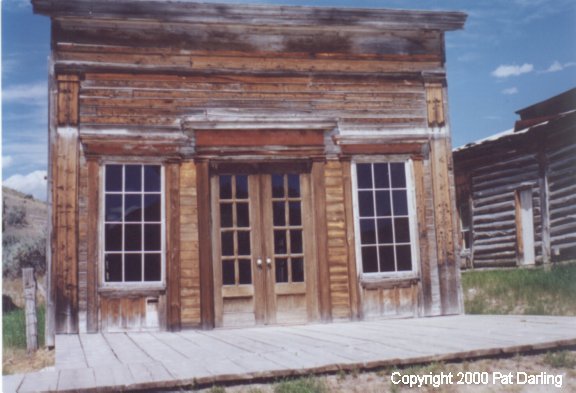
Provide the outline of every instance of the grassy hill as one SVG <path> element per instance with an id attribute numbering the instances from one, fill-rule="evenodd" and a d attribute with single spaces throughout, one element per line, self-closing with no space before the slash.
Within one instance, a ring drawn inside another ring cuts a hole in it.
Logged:
<path id="1" fill-rule="evenodd" d="M 46 267 L 46 241 L 48 210 L 47 203 L 35 199 L 31 196 L 6 187 L 2 187 L 3 195 L 2 238 L 3 254 L 2 252 L 3 294 L 10 296 L 16 305 L 22 306 L 21 267 L 34 267 L 39 285 L 39 294 L 42 298 L 44 291 L 43 278 Z"/>

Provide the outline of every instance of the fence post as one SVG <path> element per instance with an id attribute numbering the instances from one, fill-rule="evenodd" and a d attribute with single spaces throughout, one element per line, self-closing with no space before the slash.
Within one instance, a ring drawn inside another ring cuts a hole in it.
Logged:
<path id="1" fill-rule="evenodd" d="M 29 353 L 38 349 L 37 321 L 36 308 L 36 282 L 33 268 L 23 268 L 22 270 L 25 304 L 25 313 L 26 333 L 27 351 Z"/>

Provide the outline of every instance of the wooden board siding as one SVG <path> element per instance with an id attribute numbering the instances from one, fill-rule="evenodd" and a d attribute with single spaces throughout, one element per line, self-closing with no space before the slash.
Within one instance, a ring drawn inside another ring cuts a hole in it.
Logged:
<path id="1" fill-rule="evenodd" d="M 561 140 L 565 143 L 552 145 L 546 150 L 546 158 L 548 165 L 549 207 L 550 229 L 550 245 L 553 259 L 567 258 L 576 254 L 576 138 L 569 136 Z"/>
<path id="2" fill-rule="evenodd" d="M 349 261 L 348 254 L 346 211 L 344 203 L 344 193 L 343 166 L 340 161 L 328 160 L 325 166 L 326 212 L 327 234 L 327 254 L 329 273 L 329 282 L 331 298 L 332 314 L 332 319 L 347 319 L 351 317 L 351 287 L 349 273 Z"/>
<path id="3" fill-rule="evenodd" d="M 166 276 L 167 298 L 167 327 L 171 330 L 180 330 L 181 310 L 180 275 L 181 270 L 180 261 L 180 249 L 181 245 L 180 234 L 180 167 L 179 163 L 170 162 L 165 165 L 166 183 Z"/>
<path id="4" fill-rule="evenodd" d="M 103 126 L 120 127 L 179 128 L 183 119 L 210 122 L 229 122 L 233 124 L 245 121 L 256 121 L 280 119 L 309 119 L 317 121 L 324 119 L 340 119 L 342 130 L 360 128 L 368 129 L 381 128 L 416 128 L 425 126 L 426 119 L 424 86 L 417 77 L 392 80 L 379 77 L 358 78 L 349 76 L 327 77 L 316 74 L 292 77 L 277 75 L 246 76 L 229 74 L 215 75 L 119 74 L 100 74 L 88 73 L 81 83 L 80 96 L 80 121 L 83 127 L 99 127 Z"/>
<path id="5" fill-rule="evenodd" d="M 200 301 L 200 282 L 198 216 L 197 185 L 196 164 L 191 161 L 185 161 L 181 163 L 180 174 L 180 259 L 181 323 L 182 327 L 197 327 L 201 324 Z"/>
<path id="6" fill-rule="evenodd" d="M 518 262 L 516 213 L 515 192 L 521 187 L 532 187 L 533 194 L 536 252 L 537 257 L 541 256 L 540 238 L 541 230 L 540 210 L 538 161 L 535 154 L 508 154 L 505 160 L 496 161 L 489 165 L 476 169 L 472 176 L 472 195 L 474 202 L 474 214 L 472 218 L 474 250 L 474 267 L 515 266 Z"/>

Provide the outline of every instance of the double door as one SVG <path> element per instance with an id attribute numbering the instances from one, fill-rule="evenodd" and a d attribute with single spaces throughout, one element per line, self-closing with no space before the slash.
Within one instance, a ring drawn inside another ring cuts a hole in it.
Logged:
<path id="1" fill-rule="evenodd" d="M 211 177 L 213 242 L 213 263 L 215 291 L 215 326 L 247 326 L 269 324 L 289 324 L 304 323 L 317 318 L 318 308 L 315 292 L 316 270 L 310 184 L 310 175 L 306 172 L 298 172 L 258 166 L 256 171 L 242 171 L 240 167 L 217 171 Z"/>

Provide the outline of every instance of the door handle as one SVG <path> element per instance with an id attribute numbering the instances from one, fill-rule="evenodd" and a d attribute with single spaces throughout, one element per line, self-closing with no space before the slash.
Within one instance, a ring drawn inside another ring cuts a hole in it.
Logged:
<path id="1" fill-rule="evenodd" d="M 272 263 L 271 258 L 267 257 L 266 259 L 266 263 L 269 269 L 270 267 L 271 269 Z"/>
<path id="2" fill-rule="evenodd" d="M 257 262 L 257 266 L 258 268 L 262 268 L 262 259 L 260 258 L 258 258 L 256 264 Z"/>

